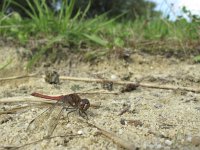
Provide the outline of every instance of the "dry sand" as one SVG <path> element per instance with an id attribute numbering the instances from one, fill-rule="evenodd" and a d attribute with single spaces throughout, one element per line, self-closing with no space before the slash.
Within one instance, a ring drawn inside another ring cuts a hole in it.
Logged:
<path id="1" fill-rule="evenodd" d="M 136 91 L 116 94 L 80 94 L 81 98 L 86 98 L 90 100 L 91 104 L 101 104 L 100 108 L 95 108 L 91 107 L 87 112 L 90 122 L 97 125 L 105 130 L 113 133 L 119 138 L 129 142 L 139 149 L 200 149 L 200 93 L 196 93 L 177 90 L 168 90 L 139 87 Z M 94 91 L 102 90 L 101 84 L 92 82 L 88 83 L 75 81 L 61 80 L 59 85 L 52 85 L 45 82 L 43 78 L 23 78 L 19 79 L 6 81 L 0 81 L 0 112 L 9 111 L 19 107 L 28 106 L 27 108 L 17 110 L 12 114 L 0 114 L 0 147 L 3 148 L 10 145 L 14 149 L 19 146 L 25 145 L 18 149 L 71 149 L 91 150 L 104 149 L 123 149 L 118 143 L 100 133 L 98 129 L 90 126 L 82 120 L 81 116 L 76 112 L 70 114 L 68 123 L 66 118 L 67 112 L 64 111 L 52 135 L 54 138 L 42 140 L 32 144 L 27 144 L 42 139 L 43 135 L 46 134 L 49 122 L 46 120 L 41 121 L 42 127 L 38 127 L 35 131 L 26 130 L 30 121 L 49 107 L 47 104 L 40 106 L 38 102 L 33 104 L 30 100 L 40 100 L 42 99 L 29 96 L 33 92 L 38 92 L 50 95 L 60 95 L 83 91 Z M 145 54 L 132 54 L 132 62 L 126 62 L 122 60 L 115 61 L 115 59 L 107 60 L 95 64 L 79 63 L 72 65 L 70 69 L 66 61 L 58 65 L 53 65 L 49 67 L 56 70 L 61 75 L 79 77 L 96 78 L 100 76 L 107 79 L 114 79 L 121 80 L 128 76 L 130 81 L 141 81 L 141 83 L 151 83 L 159 85 L 167 85 L 181 87 L 200 87 L 200 64 L 194 64 L 189 60 L 183 61 L 173 58 L 165 58 L 161 56 L 152 56 Z M 18 66 L 22 65 L 17 54 L 15 55 L 12 48 L 0 48 L 0 64 L 5 63 L 5 60 L 9 58 L 11 51 L 12 53 L 13 63 L 5 69 L 0 71 L 0 78 L 21 75 L 24 71 Z M 119 92 L 122 85 L 113 84 L 113 92 Z M 131 106 L 123 115 L 118 114 L 127 106 Z M 40 75 L 44 74 L 44 67 L 38 68 Z M 24 102 L 10 102 L 19 99 L 26 101 Z"/>

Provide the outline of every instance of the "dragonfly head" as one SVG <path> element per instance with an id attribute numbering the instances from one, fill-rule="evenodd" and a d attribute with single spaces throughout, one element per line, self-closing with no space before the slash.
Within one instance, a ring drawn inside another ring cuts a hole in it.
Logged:
<path id="1" fill-rule="evenodd" d="M 90 103 L 88 99 L 81 99 L 80 104 L 79 102 L 78 109 L 82 112 L 84 112 L 90 107 Z"/>

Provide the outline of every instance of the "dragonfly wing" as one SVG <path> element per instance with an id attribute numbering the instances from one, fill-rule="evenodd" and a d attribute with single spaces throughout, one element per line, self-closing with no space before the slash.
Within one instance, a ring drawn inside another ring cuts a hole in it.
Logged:
<path id="1" fill-rule="evenodd" d="M 47 132 L 45 136 L 46 137 L 48 138 L 49 137 L 52 135 L 58 123 L 62 113 L 64 109 L 64 107 L 62 106 L 59 106 L 55 107 L 55 108 L 51 114 L 51 116 L 48 121 L 47 128 L 46 132 L 47 130 Z"/>
<path id="2" fill-rule="evenodd" d="M 57 102 L 54 104 L 39 115 L 30 122 L 27 128 L 27 130 L 31 132 L 31 133 L 35 132 L 37 133 L 41 131 L 43 129 L 44 131 L 46 122 L 48 120 L 55 107 L 60 103 Z"/>

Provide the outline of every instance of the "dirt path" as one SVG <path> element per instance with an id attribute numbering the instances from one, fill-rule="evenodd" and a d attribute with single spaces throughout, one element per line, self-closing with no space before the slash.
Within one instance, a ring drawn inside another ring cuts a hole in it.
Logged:
<path id="1" fill-rule="evenodd" d="M 87 112 L 89 121 L 114 134 L 122 139 L 131 143 L 141 149 L 200 149 L 200 93 L 187 92 L 178 90 L 168 90 L 145 88 L 139 87 L 137 90 L 116 95 L 110 94 L 89 94 L 79 95 L 83 98 L 88 98 L 92 104 L 101 103 L 100 107 L 95 109 L 91 107 Z M 150 56 L 146 54 L 132 54 L 132 62 L 127 62 L 120 60 L 111 59 L 98 64 L 74 63 L 70 66 L 66 61 L 59 65 L 50 66 L 49 69 L 55 69 L 61 75 L 80 77 L 95 78 L 100 76 L 104 78 L 121 80 L 126 79 L 133 81 L 141 81 L 141 83 L 152 83 L 160 85 L 164 85 L 196 87 L 200 87 L 200 64 L 193 64 L 190 60 L 182 61 L 172 58 L 167 59 L 160 56 Z M 28 78 L 1 82 L 0 91 L 0 100 L 7 100 L 7 103 L 0 103 L 0 113 L 14 108 L 28 105 L 29 107 L 18 111 L 13 114 L 4 114 L 0 115 L 0 146 L 20 146 L 40 139 L 45 131 L 41 129 L 34 133 L 25 130 L 31 120 L 45 110 L 48 106 L 44 107 L 40 107 L 29 102 L 19 103 L 9 103 L 8 99 L 28 99 L 33 91 L 51 95 L 58 95 L 81 91 L 86 91 L 90 89 L 98 90 L 102 90 L 101 84 L 97 83 L 90 83 L 61 80 L 61 84 L 57 85 L 52 85 L 45 82 L 43 78 Z M 100 133 L 96 128 L 92 127 L 80 120 L 81 117 L 76 112 L 69 115 L 70 122 L 67 124 L 66 116 L 67 112 L 64 112 L 52 136 L 71 135 L 64 137 L 56 137 L 48 140 L 44 140 L 21 148 L 20 149 L 89 149 L 121 149 L 119 145 L 114 142 Z M 0 77 L 5 77 L 22 74 L 23 72 L 19 66 L 18 56 L 13 53 L 13 63 L 6 69 L 0 71 Z M 12 50 L 8 48 L 5 53 L 0 49 L 0 64 L 3 64 Z M 121 86 L 114 84 L 113 91 L 120 92 Z M 123 115 L 117 115 L 127 106 L 131 106 Z M 41 75 L 45 71 L 40 71 Z M 42 70 L 43 66 L 38 69 Z M 37 100 L 40 98 L 32 98 Z"/>

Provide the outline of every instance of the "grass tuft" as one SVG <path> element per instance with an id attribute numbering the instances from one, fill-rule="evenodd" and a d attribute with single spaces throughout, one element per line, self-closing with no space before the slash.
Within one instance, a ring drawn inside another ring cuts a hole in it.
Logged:
<path id="1" fill-rule="evenodd" d="M 26 1 L 30 9 L 28 9 L 13 0 L 5 0 L 3 6 L 3 11 L 0 12 L 0 35 L 3 37 L 11 37 L 18 40 L 23 45 L 27 44 L 29 40 L 36 39 L 38 40 L 43 39 L 48 42 L 36 49 L 38 50 L 28 64 L 28 67 L 30 67 L 41 58 L 44 53 L 47 53 L 51 46 L 52 46 L 56 43 L 74 43 L 78 48 L 80 43 L 85 43 L 92 48 L 102 48 L 103 50 L 97 54 L 89 51 L 85 56 L 87 60 L 93 60 L 99 57 L 105 56 L 110 51 L 104 50 L 108 48 L 118 47 L 120 48 L 129 47 L 133 49 L 137 49 L 147 51 L 161 51 L 165 52 L 172 51 L 177 51 L 181 53 L 187 53 L 187 51 L 194 50 L 199 43 L 200 35 L 199 29 L 200 25 L 200 19 L 197 17 L 189 22 L 185 19 L 181 18 L 173 22 L 166 19 L 157 17 L 146 19 L 146 17 L 139 17 L 131 21 L 116 21 L 120 16 L 109 20 L 106 13 L 92 18 L 85 18 L 91 5 L 91 0 L 88 4 L 85 10 L 78 10 L 74 15 L 75 0 L 71 0 L 70 2 L 62 1 L 61 9 L 59 12 L 55 12 L 46 5 L 45 0 L 35 0 L 31 2 L 27 0 Z M 16 12 L 6 15 L 3 12 L 11 3 L 20 8 L 30 17 L 24 19 L 20 14 Z"/>

